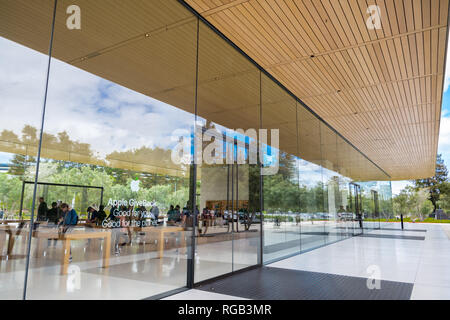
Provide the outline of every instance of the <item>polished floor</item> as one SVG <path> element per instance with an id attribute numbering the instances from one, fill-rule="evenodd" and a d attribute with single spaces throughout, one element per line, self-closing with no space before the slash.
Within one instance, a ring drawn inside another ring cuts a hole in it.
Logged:
<path id="1" fill-rule="evenodd" d="M 354 285 L 348 285 L 352 279 L 361 279 L 361 283 L 366 283 L 368 279 L 380 279 L 380 289 L 372 289 L 366 294 L 379 293 L 371 298 L 378 299 L 404 299 L 406 294 L 408 299 L 437 299 L 450 300 L 450 272 L 448 267 L 450 263 L 450 226 L 443 224 L 405 224 L 405 231 L 399 230 L 399 224 L 383 225 L 381 230 L 365 231 L 365 235 L 351 238 L 299 255 L 267 265 L 269 271 L 279 269 L 282 274 L 289 274 L 295 278 L 295 272 L 300 272 L 297 277 L 303 276 L 310 280 L 320 274 L 315 286 L 311 286 L 309 290 L 311 294 L 303 297 L 321 299 L 317 291 L 326 288 L 336 288 L 336 281 L 341 281 L 339 296 L 323 295 L 322 298 L 331 299 L 338 299 L 344 297 L 354 297 L 353 293 L 361 289 L 354 280 Z M 210 299 L 217 294 L 226 295 L 226 299 L 241 298 L 273 298 L 273 289 L 264 295 L 264 291 L 251 294 L 237 287 L 232 290 L 228 287 L 223 291 L 219 285 L 214 286 L 214 293 L 211 292 L 211 286 L 204 285 L 195 290 L 195 294 L 187 291 L 169 298 L 172 299 Z M 397 296 L 392 294 L 393 289 L 381 294 L 387 283 L 393 288 L 400 288 Z M 294 297 L 285 295 L 285 300 Z M 231 277 L 242 277 L 241 273 Z M 311 281 L 305 281 L 305 285 L 309 285 Z"/>
<path id="2" fill-rule="evenodd" d="M 394 286 L 406 284 L 411 286 L 410 299 L 450 299 L 450 275 L 448 268 L 450 261 L 450 229 L 448 225 L 428 224 L 406 224 L 407 230 L 401 231 L 398 224 L 383 224 L 383 230 L 364 230 L 364 235 L 345 239 L 349 226 L 336 224 L 305 224 L 297 225 L 293 223 L 278 227 L 270 224 L 264 226 L 265 258 L 275 259 L 285 255 L 327 244 L 331 244 L 293 257 L 268 264 L 268 268 L 299 272 L 305 277 L 309 271 L 321 279 L 321 286 L 327 287 L 327 281 L 343 281 L 351 285 L 353 278 L 364 279 L 369 278 L 374 266 L 379 270 L 381 280 L 391 282 Z M 180 234 L 168 234 L 165 239 L 164 257 L 159 259 L 157 255 L 157 238 L 143 245 L 137 236 L 129 246 L 123 246 L 120 255 L 111 255 L 109 268 L 102 268 L 102 241 L 96 240 L 89 242 L 85 240 L 72 241 L 72 260 L 67 275 L 60 275 L 62 243 L 50 244 L 38 251 L 33 240 L 26 299 L 142 299 L 184 287 L 186 283 L 187 265 L 187 249 L 183 248 Z M 201 281 L 257 264 L 260 239 L 258 229 L 233 235 L 225 233 L 199 238 L 195 258 L 195 282 Z M 0 299 L 22 299 L 25 272 L 26 237 L 18 235 L 13 254 L 6 260 L 0 259 Z M 168 298 L 173 299 L 251 299 L 259 296 L 244 295 L 238 286 L 236 294 L 205 291 L 200 288 L 183 292 Z M 326 275 L 343 276 L 344 278 L 331 278 Z M 300 227 L 302 231 L 301 237 L 296 232 Z"/>
<path id="3" fill-rule="evenodd" d="M 190 232 L 167 232 L 164 237 L 164 250 L 162 259 L 158 255 L 158 247 L 161 239 L 156 236 L 143 242 L 138 233 L 133 233 L 132 241 L 121 247 L 121 254 L 115 255 L 112 248 L 108 268 L 102 268 L 103 240 L 78 240 L 71 243 L 72 260 L 69 266 L 67 275 L 61 275 L 61 264 L 63 253 L 63 241 L 42 241 L 38 251 L 36 238 L 32 237 L 31 255 L 26 299 L 49 299 L 53 300 L 64 299 L 143 299 L 187 286 L 187 258 Z M 206 237 L 197 238 L 195 261 L 195 281 L 201 281 L 257 264 L 260 236 L 258 229 L 233 234 L 227 233 L 226 227 L 212 232 Z M 17 236 L 12 254 L 6 257 L 6 237 L 3 241 L 3 254 L 0 260 L 0 299 L 22 299 L 25 274 L 27 239 L 28 229 L 23 229 Z M 125 234 L 121 242 L 127 242 Z"/>

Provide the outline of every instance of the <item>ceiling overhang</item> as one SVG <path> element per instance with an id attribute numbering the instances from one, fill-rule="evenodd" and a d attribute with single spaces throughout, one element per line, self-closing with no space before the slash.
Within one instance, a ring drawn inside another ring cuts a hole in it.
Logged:
<path id="1" fill-rule="evenodd" d="M 310 108 L 391 176 L 392 180 L 402 180 L 428 177 L 434 174 L 438 143 L 445 65 L 447 38 L 449 0 L 443 0 L 257 0 L 184 0 L 188 4 Z M 370 17 L 367 7 L 376 5 L 380 9 L 381 29 L 369 29 L 366 22 Z"/>
<path id="2" fill-rule="evenodd" d="M 422 178 L 434 174 L 443 86 L 448 18 L 448 0 L 403 0 L 404 6 L 397 6 L 398 0 L 375 1 L 381 8 L 382 30 L 367 30 L 364 1 L 307 0 L 279 1 L 272 0 L 226 1 L 188 0 L 189 4 L 282 84 L 395 180 Z M 53 57 L 108 80 L 192 113 L 195 105 L 196 18 L 177 1 L 144 0 L 129 2 L 118 0 L 108 2 L 84 0 L 59 0 L 55 26 Z M 206 27 L 200 31 L 200 44 L 207 43 L 199 52 L 201 62 L 198 82 L 199 116 L 230 128 L 255 128 L 259 126 L 256 114 L 259 109 L 258 70 L 230 46 L 224 46 L 220 37 Z M 341 173 L 345 171 L 354 180 L 390 180 L 385 174 L 328 129 L 317 126 L 317 119 L 304 110 L 298 113 L 300 152 L 296 154 L 295 117 L 291 117 L 280 137 L 280 148 L 304 159 Z M 48 53 L 53 0 L 1 0 L 0 21 L 0 35 L 43 53 Z M 58 159 L 97 163 L 96 158 L 79 150 L 64 150 L 48 141 L 43 141 L 43 154 Z M 278 98 L 267 104 L 263 96 L 264 113 L 274 115 L 264 118 L 274 121 L 292 103 L 289 96 L 277 91 L 276 86 L 268 85 Z M 66 28 L 66 6 L 76 2 L 83 10 L 83 28 L 78 32 Z M 146 160 L 138 163 L 114 158 L 116 166 L 136 170 L 152 171 L 167 164 Z M 185 169 L 173 167 L 167 174 Z M 19 150 L 6 142 L 11 150 Z M 226 62 L 220 68 L 217 61 Z"/>

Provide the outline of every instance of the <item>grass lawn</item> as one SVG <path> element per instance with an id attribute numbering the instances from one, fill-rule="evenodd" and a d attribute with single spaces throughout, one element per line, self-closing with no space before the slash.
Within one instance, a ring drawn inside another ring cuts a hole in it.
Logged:
<path id="1" fill-rule="evenodd" d="M 418 220 L 414 221 L 414 223 L 450 223 L 450 220 L 437 220 L 433 218 L 427 218 L 422 221 Z M 381 220 L 381 222 L 401 222 L 401 220 L 399 219 L 389 219 L 388 221 L 384 220 Z M 409 217 L 403 219 L 404 222 L 413 222 L 411 218 Z M 370 220 L 366 219 L 365 221 L 373 221 L 375 220 Z"/>

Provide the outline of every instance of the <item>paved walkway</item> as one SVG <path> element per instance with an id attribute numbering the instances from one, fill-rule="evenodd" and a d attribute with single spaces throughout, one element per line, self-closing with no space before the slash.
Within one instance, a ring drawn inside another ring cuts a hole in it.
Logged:
<path id="1" fill-rule="evenodd" d="M 172 296 L 166 299 L 240 299 L 244 298 L 255 299 L 273 298 L 284 299 L 338 299 L 343 297 L 351 299 L 363 294 L 359 298 L 374 299 L 450 299 L 450 226 L 442 224 L 411 224 L 405 224 L 405 231 L 396 229 L 400 225 L 395 225 L 385 229 L 371 231 L 363 237 L 355 237 L 271 264 L 263 268 L 265 273 L 277 274 L 280 284 L 277 297 L 274 297 L 274 290 L 265 294 L 263 289 L 253 289 L 250 293 L 238 286 L 230 288 L 233 278 L 241 276 L 239 274 L 197 289 L 188 291 Z M 375 270 L 381 280 L 381 288 L 378 292 L 364 288 L 368 278 L 374 275 Z M 304 279 L 295 284 L 298 290 L 285 291 L 287 286 L 281 284 L 290 278 Z M 259 284 L 254 284 L 256 288 L 264 288 Z M 320 291 L 327 290 L 326 294 Z"/>

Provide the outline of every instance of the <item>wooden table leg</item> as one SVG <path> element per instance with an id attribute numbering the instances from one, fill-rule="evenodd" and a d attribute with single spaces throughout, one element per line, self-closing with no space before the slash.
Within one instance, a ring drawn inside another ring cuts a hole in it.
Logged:
<path id="1" fill-rule="evenodd" d="M 68 273 L 68 269 L 70 254 L 70 239 L 63 239 L 63 258 L 61 268 L 61 273 L 62 275 L 66 275 Z"/>
<path id="2" fill-rule="evenodd" d="M 202 236 L 207 234 L 208 228 L 208 224 L 206 224 L 204 230 L 203 232 L 202 230 Z"/>
<path id="3" fill-rule="evenodd" d="M 183 242 L 182 249 L 184 246 L 184 253 L 186 253 L 187 247 L 187 243 L 185 233 L 184 231 L 180 231 L 180 234 L 183 240 Z M 180 243 L 181 245 L 181 240 Z"/>
<path id="4" fill-rule="evenodd" d="M 7 254 L 9 257 L 12 253 L 15 241 L 15 238 L 13 232 L 9 231 L 8 234 L 9 234 L 8 245 Z"/>
<path id="5" fill-rule="evenodd" d="M 6 232 L 3 230 L 1 230 L 0 233 L 0 256 L 4 255 L 3 254 L 3 248 L 6 241 Z"/>
<path id="6" fill-rule="evenodd" d="M 41 254 L 41 248 L 42 250 L 44 246 L 43 245 L 43 241 L 47 240 L 47 238 L 39 238 L 39 236 L 36 240 L 35 257 L 39 258 Z"/>
<path id="7" fill-rule="evenodd" d="M 104 242 L 103 261 L 103 268 L 108 268 L 109 266 L 109 262 L 111 247 L 111 233 L 108 232 L 105 236 L 104 238 Z"/>
<path id="8" fill-rule="evenodd" d="M 158 258 L 161 259 L 163 258 L 164 244 L 164 231 L 161 230 L 160 233 L 158 249 Z"/>

